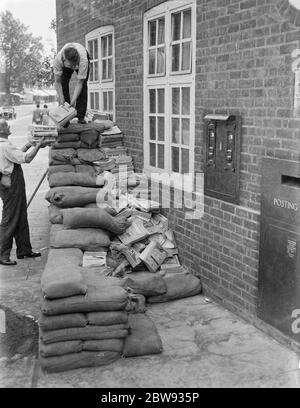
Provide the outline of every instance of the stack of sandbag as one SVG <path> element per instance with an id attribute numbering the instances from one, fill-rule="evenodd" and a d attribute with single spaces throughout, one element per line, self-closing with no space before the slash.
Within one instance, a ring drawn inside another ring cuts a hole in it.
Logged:
<path id="1" fill-rule="evenodd" d="M 106 278 L 82 268 L 82 262 L 83 252 L 79 249 L 67 248 L 65 249 L 51 249 L 49 253 L 47 263 L 41 279 L 42 296 L 41 303 L 41 314 L 39 320 L 39 354 L 41 367 L 46 371 L 51 372 L 65 371 L 70 369 L 108 364 L 119 358 L 123 352 L 124 344 L 129 329 L 127 308 L 128 304 L 128 293 L 115 278 Z"/>
<path id="2" fill-rule="evenodd" d="M 49 164 L 50 165 L 49 172 L 50 176 L 54 172 L 74 172 L 78 173 L 90 171 L 94 175 L 93 162 L 105 158 L 105 154 L 99 148 L 99 135 L 110 125 L 105 122 L 102 123 L 94 124 L 80 124 L 72 123 L 66 128 L 59 128 L 57 142 L 52 147 L 50 151 Z M 88 165 L 91 169 L 86 169 Z"/>

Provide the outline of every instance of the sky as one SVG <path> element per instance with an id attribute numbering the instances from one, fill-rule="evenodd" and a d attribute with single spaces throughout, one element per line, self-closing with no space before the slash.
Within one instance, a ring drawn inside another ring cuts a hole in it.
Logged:
<path id="1" fill-rule="evenodd" d="M 56 1 L 54 0 L 0 0 L 0 11 L 8 10 L 12 12 L 13 16 L 19 20 L 28 27 L 28 31 L 32 33 L 35 36 L 41 36 L 45 51 L 45 54 L 49 54 L 52 48 L 56 48 L 56 39 L 54 31 L 49 28 L 51 20 L 56 17 L 55 5 Z"/>

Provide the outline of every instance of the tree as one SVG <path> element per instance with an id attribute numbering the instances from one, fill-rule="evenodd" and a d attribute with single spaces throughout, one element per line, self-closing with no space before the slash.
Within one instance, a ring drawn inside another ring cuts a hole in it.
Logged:
<path id="1" fill-rule="evenodd" d="M 24 82 L 32 86 L 37 82 L 43 59 L 42 55 L 43 51 L 43 46 L 41 42 L 41 37 L 34 37 L 28 30 L 28 28 L 17 19 L 15 19 L 10 11 L 5 11 L 0 13 L 0 48 L 3 54 L 5 69 L 5 93 L 10 94 L 12 90 L 21 91 L 23 88 Z"/>
<path id="2" fill-rule="evenodd" d="M 42 66 L 38 73 L 37 78 L 37 83 L 39 87 L 50 87 L 54 82 L 54 76 L 52 68 L 52 63 L 53 57 L 49 56 L 45 56 L 43 62 L 42 61 Z"/>
<path id="3" fill-rule="evenodd" d="M 49 28 L 55 31 L 56 35 L 57 33 L 57 26 L 56 19 L 52 19 L 50 22 L 50 24 Z"/>

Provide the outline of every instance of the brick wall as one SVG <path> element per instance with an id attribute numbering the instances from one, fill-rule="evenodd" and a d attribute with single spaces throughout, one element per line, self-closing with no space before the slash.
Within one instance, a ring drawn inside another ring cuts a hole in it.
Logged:
<path id="1" fill-rule="evenodd" d="M 196 110 L 195 170 L 201 172 L 203 164 L 203 116 L 208 113 L 238 114 L 242 116 L 240 206 L 226 203 L 209 197 L 205 197 L 205 213 L 204 218 L 192 221 L 186 220 L 184 210 L 165 210 L 175 231 L 180 250 L 181 260 L 200 276 L 206 292 L 238 311 L 251 315 L 256 314 L 260 205 L 261 157 L 267 156 L 300 161 L 299 131 L 300 120 L 293 118 L 294 77 L 291 68 L 293 50 L 300 47 L 300 15 L 292 8 L 287 0 L 197 0 Z M 140 171 L 143 165 L 143 12 L 163 1 L 155 0 L 96 0 L 92 2 L 81 0 L 57 0 L 58 48 L 68 41 L 76 41 L 84 44 L 84 35 L 93 29 L 104 25 L 113 24 L 115 28 L 116 121 L 126 135 L 126 143 Z"/>

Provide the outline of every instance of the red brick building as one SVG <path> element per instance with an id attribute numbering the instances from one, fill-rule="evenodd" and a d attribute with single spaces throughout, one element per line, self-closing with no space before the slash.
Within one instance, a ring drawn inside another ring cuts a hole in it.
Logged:
<path id="1" fill-rule="evenodd" d="M 300 13 L 294 0 L 172 0 L 163 2 L 159 0 L 57 0 L 58 50 L 67 42 L 78 42 L 85 45 L 91 54 L 92 67 L 89 85 L 89 106 L 93 109 L 111 112 L 125 135 L 125 141 L 138 171 L 177 173 L 202 173 L 205 165 L 205 150 L 204 117 L 208 114 L 239 115 L 242 121 L 240 141 L 239 196 L 238 204 L 205 195 L 205 214 L 199 219 L 186 219 L 184 207 L 166 210 L 180 250 L 180 260 L 201 277 L 204 292 L 258 325 L 257 310 L 261 186 L 261 159 L 266 156 L 296 161 L 300 160 L 299 126 L 300 122 L 294 102 L 295 84 L 294 65 L 300 45 Z"/>

